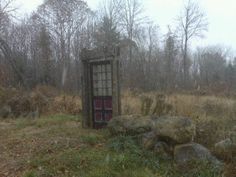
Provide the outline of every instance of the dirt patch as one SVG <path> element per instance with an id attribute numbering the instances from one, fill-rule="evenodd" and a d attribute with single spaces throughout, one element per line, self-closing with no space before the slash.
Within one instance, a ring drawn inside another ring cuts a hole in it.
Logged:
<path id="1" fill-rule="evenodd" d="M 46 154 L 57 153 L 57 152 L 67 148 L 73 148 L 77 147 L 80 142 L 76 135 L 72 137 L 67 137 L 69 136 L 65 133 L 68 132 L 73 136 L 77 129 L 79 132 L 81 126 L 80 122 L 68 120 L 69 121 L 61 121 L 59 117 L 58 123 L 56 117 L 55 120 L 49 119 L 38 119 L 33 121 L 24 119 L 20 120 L 1 120 L 0 125 L 0 177 L 15 177 L 22 176 L 24 171 L 29 168 L 28 163 L 32 157 L 36 157 L 40 154 Z"/>

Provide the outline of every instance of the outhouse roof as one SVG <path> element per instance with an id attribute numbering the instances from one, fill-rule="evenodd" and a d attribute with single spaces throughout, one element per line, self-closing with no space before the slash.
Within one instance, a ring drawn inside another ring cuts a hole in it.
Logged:
<path id="1" fill-rule="evenodd" d="M 94 60 L 97 61 L 108 60 L 112 60 L 114 57 L 119 56 L 119 48 L 109 47 L 110 48 L 106 47 L 105 47 L 103 48 L 97 48 L 89 50 L 88 49 L 84 49 L 81 51 L 81 55 L 80 56 L 82 61 Z"/>

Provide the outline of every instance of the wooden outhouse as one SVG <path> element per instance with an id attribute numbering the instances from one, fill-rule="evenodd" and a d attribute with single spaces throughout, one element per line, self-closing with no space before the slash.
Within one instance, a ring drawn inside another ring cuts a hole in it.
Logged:
<path id="1" fill-rule="evenodd" d="M 83 49 L 81 53 L 82 67 L 82 95 L 83 117 L 83 128 L 93 128 L 97 129 L 101 128 L 106 127 L 107 123 L 114 117 L 120 115 L 121 111 L 120 90 L 120 61 L 119 59 L 120 55 L 119 48 L 98 48 L 91 50 Z"/>

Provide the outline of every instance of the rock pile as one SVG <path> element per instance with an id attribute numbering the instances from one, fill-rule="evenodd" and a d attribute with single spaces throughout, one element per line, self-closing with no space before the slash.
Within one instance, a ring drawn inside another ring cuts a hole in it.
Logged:
<path id="1" fill-rule="evenodd" d="M 169 116 L 159 117 L 147 116 L 145 117 L 137 115 L 131 115 L 129 116 L 120 116 L 112 119 L 108 124 L 108 128 L 113 135 L 121 134 L 126 135 L 138 135 L 143 138 L 141 138 L 141 143 L 143 148 L 155 151 L 158 156 L 165 158 L 169 158 L 173 159 L 178 167 L 183 168 L 188 167 L 194 161 L 205 161 L 219 167 L 220 162 L 212 155 L 208 149 L 199 144 L 193 142 L 196 132 L 195 124 L 189 118 L 183 117 L 173 117 Z"/>

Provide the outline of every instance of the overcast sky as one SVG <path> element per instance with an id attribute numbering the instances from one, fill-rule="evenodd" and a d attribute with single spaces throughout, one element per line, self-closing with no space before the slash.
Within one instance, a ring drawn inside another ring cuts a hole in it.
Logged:
<path id="1" fill-rule="evenodd" d="M 208 18 L 209 24 L 209 29 L 204 39 L 199 39 L 194 41 L 193 45 L 196 46 L 201 45 L 199 46 L 214 45 L 220 44 L 228 47 L 232 47 L 235 51 L 236 47 L 236 0 L 198 0 L 202 8 L 205 12 Z M 168 24 L 174 26 L 175 22 L 175 18 L 180 14 L 181 9 L 183 6 L 183 0 L 143 0 L 144 8 L 145 8 L 145 12 L 150 18 L 152 20 L 160 26 L 161 31 L 162 35 L 166 33 Z M 20 3 L 20 9 L 22 13 L 28 13 L 36 9 L 38 5 L 40 5 L 44 0 L 16 0 L 19 5 Z M 96 9 L 100 1 L 101 0 L 87 0 L 88 4 L 92 9 Z"/>

